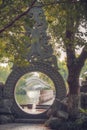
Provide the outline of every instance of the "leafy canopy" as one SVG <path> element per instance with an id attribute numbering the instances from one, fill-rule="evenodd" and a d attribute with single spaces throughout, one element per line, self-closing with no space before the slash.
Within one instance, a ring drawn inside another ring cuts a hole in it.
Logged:
<path id="1" fill-rule="evenodd" d="M 37 1 L 42 2 L 45 12 L 47 20 L 49 24 L 48 29 L 49 27 L 49 31 L 54 39 L 56 39 L 57 43 L 61 45 L 62 47 L 62 48 L 66 49 L 67 46 L 72 46 L 73 51 L 74 50 L 79 47 L 85 46 L 86 48 L 87 44 L 86 41 L 84 38 L 87 34 L 87 19 L 86 2 L 82 2 L 82 0 L 74 0 L 76 1 L 64 0 L 59 1 L 57 0 L 39 0 Z M 30 48 L 27 48 L 31 42 L 30 37 L 27 36 L 29 35 L 26 35 L 25 25 L 30 26 L 32 26 L 32 21 L 29 20 L 27 13 L 26 15 L 22 17 L 13 24 L 14 25 L 9 26 L 7 30 L 3 31 L 3 33 L 0 33 L 0 59 L 2 59 L 2 57 L 7 57 L 11 58 L 11 60 L 18 63 L 23 62 L 25 61 L 26 63 L 24 56 Z M 19 16 L 21 14 L 31 5 L 32 1 L 32 0 L 8 0 L 0 0 L 0 29 L 4 28 L 9 23 L 15 19 L 15 17 Z M 81 28 L 85 29 L 85 32 L 82 32 Z M 24 44 L 27 43 L 27 46 Z"/>
<path id="2" fill-rule="evenodd" d="M 0 3 L 0 30 L 6 27 L 7 26 L 9 27 L 4 31 L 1 33 L 0 34 L 0 59 L 2 62 L 3 57 L 9 57 L 9 58 L 12 62 L 17 63 L 15 62 L 20 63 L 20 62 L 23 63 L 24 61 L 24 64 L 27 63 L 27 62 L 24 57 L 25 54 L 26 56 L 27 51 L 29 51 L 25 45 L 25 43 L 29 44 L 31 43 L 30 39 L 26 33 L 25 26 L 26 25 L 30 26 L 31 24 L 31 23 L 26 12 L 26 15 L 22 15 L 24 16 L 19 19 L 19 16 L 25 12 L 30 6 L 31 8 L 31 4 L 34 2 L 31 0 L 14 0 L 16 1 L 12 0 L 1 0 Z M 15 24 L 11 24 L 12 22 Z M 16 21 L 14 22 L 12 21 Z"/>
<path id="3" fill-rule="evenodd" d="M 46 7 L 45 8 L 47 20 L 49 24 L 49 30 L 53 36 L 57 39 L 57 42 L 61 44 L 62 43 L 63 43 L 62 46 L 65 47 L 68 43 L 72 41 L 73 47 L 82 46 L 86 46 L 87 42 L 86 40 L 87 32 L 87 13 L 86 9 L 87 3 L 85 2 L 81 2 L 80 0 L 78 1 L 73 2 L 68 0 L 63 0 L 63 3 L 62 0 L 60 4 L 50 5 Z M 72 35 L 72 40 L 71 38 L 69 42 L 69 39 Z M 52 0 L 48 0 L 51 2 L 52 2 Z"/>

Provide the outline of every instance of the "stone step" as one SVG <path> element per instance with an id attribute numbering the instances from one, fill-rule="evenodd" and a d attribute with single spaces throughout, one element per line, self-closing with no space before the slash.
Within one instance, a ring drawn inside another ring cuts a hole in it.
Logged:
<path id="1" fill-rule="evenodd" d="M 15 118 L 15 123 L 31 123 L 35 124 L 39 123 L 39 124 L 43 123 L 41 124 L 46 123 L 44 122 L 48 119 L 27 119 L 21 118 L 17 118 L 16 120 Z"/>

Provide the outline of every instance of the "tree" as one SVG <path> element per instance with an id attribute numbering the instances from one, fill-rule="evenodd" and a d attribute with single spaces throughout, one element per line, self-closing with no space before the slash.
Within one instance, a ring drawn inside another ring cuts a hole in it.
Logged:
<path id="1" fill-rule="evenodd" d="M 55 6 L 51 5 L 47 7 L 45 7 L 46 14 L 49 25 L 49 30 L 51 34 L 52 35 L 53 35 L 57 42 L 61 45 L 63 49 L 66 53 L 67 59 L 68 76 L 67 83 L 68 81 L 69 91 L 68 108 L 71 118 L 77 116 L 78 112 L 79 98 L 80 94 L 80 90 L 79 79 L 80 73 L 85 62 L 87 58 L 87 42 L 85 38 L 86 38 L 87 32 L 87 15 L 86 8 L 87 4 L 86 2 L 78 1 L 77 0 L 73 1 L 65 0 L 66 1 L 61 1 L 61 4 L 55 4 Z M 80 49 L 81 47 L 82 49 L 82 50 L 78 57 L 75 50 Z M 85 31 L 84 33 L 81 29 L 82 27 Z"/>
<path id="2" fill-rule="evenodd" d="M 87 43 L 85 39 L 84 41 L 84 36 L 86 36 L 87 32 L 83 33 L 80 27 L 87 28 L 87 13 L 86 8 L 87 4 L 86 1 L 79 0 L 63 0 L 59 1 L 49 0 L 48 1 L 42 0 L 38 0 L 42 2 L 44 7 L 46 16 L 49 24 L 49 31 L 51 34 L 51 36 L 55 38 L 58 43 L 58 45 L 59 43 L 65 52 L 66 50 L 67 60 L 68 76 L 69 94 L 69 101 L 68 106 L 69 112 L 71 116 L 76 116 L 78 112 L 78 107 L 80 87 L 79 84 L 79 76 L 82 68 L 87 58 Z M 10 54 L 14 55 L 15 56 L 16 54 L 17 59 L 21 60 L 22 61 L 20 57 L 24 49 L 25 51 L 26 49 L 25 44 L 23 44 L 26 40 L 25 39 L 30 40 L 22 33 L 17 34 L 21 30 L 25 32 L 24 27 L 25 21 L 27 21 L 26 17 L 21 17 L 28 13 L 25 11 L 28 6 L 28 2 L 31 3 L 32 0 L 28 1 L 28 0 L 24 1 L 20 0 L 19 1 L 15 0 L 16 1 L 10 0 L 3 0 L 0 4 L 1 8 L 1 14 L 2 14 L 0 18 L 0 28 L 2 28 L 0 32 L 1 32 L 0 38 L 1 42 L 0 42 L 2 49 L 0 54 L 2 58 L 4 56 L 1 54 L 6 54 L 6 56 Z M 82 48 L 82 53 L 78 56 L 76 55 L 76 51 L 78 48 Z M 37 0 L 34 0 L 31 5 L 31 9 L 32 7 L 36 1 Z M 2 43 L 4 43 L 5 42 L 4 48 Z M 4 36 L 5 40 L 4 42 L 3 38 Z M 23 41 L 24 38 L 24 42 Z"/>
<path id="3" fill-rule="evenodd" d="M 25 28 L 25 23 L 28 24 L 26 23 L 30 24 L 29 22 L 29 18 L 27 18 L 27 14 L 33 6 L 37 0 L 28 0 L 24 1 L 20 0 L 19 1 L 15 0 L 16 1 L 12 0 L 1 0 L 0 3 L 0 15 L 1 13 L 0 18 L 0 60 L 2 60 L 4 56 L 5 57 L 9 57 L 10 60 L 15 63 L 17 62 L 17 64 L 21 62 L 21 63 L 25 62 L 26 64 L 26 61 L 24 57 L 23 58 L 25 51 L 26 53 L 27 49 L 25 45 L 25 41 L 28 41 L 26 42 L 30 43 L 30 38 L 26 35 L 24 34 L 26 33 Z"/>

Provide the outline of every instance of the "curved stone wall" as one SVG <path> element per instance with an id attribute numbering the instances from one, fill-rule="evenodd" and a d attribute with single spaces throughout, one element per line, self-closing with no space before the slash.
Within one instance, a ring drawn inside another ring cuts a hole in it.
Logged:
<path id="1" fill-rule="evenodd" d="M 59 73 L 55 68 L 50 66 L 50 65 L 42 63 L 34 62 L 36 63 L 33 63 L 26 67 L 16 68 L 12 71 L 7 80 L 5 85 L 4 92 L 4 98 L 8 100 L 10 105 L 9 106 L 11 111 L 16 117 L 23 118 L 32 118 L 32 116 L 35 118 L 46 118 L 46 113 L 47 111 L 41 114 L 35 115 L 28 114 L 22 111 L 17 104 L 15 100 L 14 93 L 14 91 L 16 84 L 21 77 L 22 76 L 27 73 L 37 71 L 41 72 L 45 74 L 52 79 L 53 82 L 56 90 L 56 98 L 60 99 L 60 100 L 64 99 L 66 95 L 66 91 L 65 84 L 63 79 Z"/>

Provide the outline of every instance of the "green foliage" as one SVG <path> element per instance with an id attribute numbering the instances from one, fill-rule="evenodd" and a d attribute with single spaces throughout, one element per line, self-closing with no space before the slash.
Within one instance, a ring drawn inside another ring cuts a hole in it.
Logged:
<path id="1" fill-rule="evenodd" d="M 60 65 L 62 69 L 60 69 L 61 74 L 64 76 L 65 81 L 67 82 L 68 81 L 69 88 L 72 86 L 74 87 L 74 83 L 73 86 L 69 83 L 73 81 L 74 77 L 76 77 L 78 81 L 79 77 L 79 75 L 82 68 L 86 59 L 87 59 L 87 40 L 86 36 L 87 32 L 87 13 L 86 8 L 87 4 L 86 2 L 76 1 L 73 4 L 72 2 L 68 0 L 65 0 L 58 4 L 46 6 L 44 7 L 45 13 L 48 23 L 48 29 L 50 33 L 52 38 L 54 38 L 55 43 L 58 44 L 58 47 L 65 52 L 66 52 L 66 63 L 67 69 L 64 69 L 65 67 L 61 65 Z M 78 48 L 80 49 L 81 47 L 86 48 L 82 50 L 82 53 L 79 53 L 77 57 L 77 52 Z M 74 80 L 75 85 L 78 82 Z M 53 43 L 52 42 L 54 48 L 54 41 Z M 76 75 L 76 71 L 77 69 L 77 73 Z M 66 79 L 69 79 L 67 81 L 66 80 Z M 68 75 L 68 78 L 67 77 Z"/>
<path id="2" fill-rule="evenodd" d="M 60 38 L 62 38 L 62 40 L 64 44 L 64 45 L 68 43 L 66 42 L 69 42 L 67 38 L 66 37 L 66 33 L 67 29 L 72 32 L 74 38 L 72 39 L 73 41 L 73 45 L 74 47 L 78 45 L 78 46 L 82 45 L 83 47 L 83 43 L 85 46 L 85 40 L 81 37 L 81 33 L 82 35 L 86 35 L 86 33 L 84 33 L 80 32 L 79 27 L 80 25 L 84 27 L 84 29 L 87 25 L 87 21 L 86 20 L 87 18 L 86 13 L 87 15 L 86 11 L 86 7 L 85 9 L 86 3 L 80 3 L 80 2 L 72 4 L 73 3 L 70 3 L 66 0 L 65 1 L 65 3 L 57 4 L 54 6 L 50 6 L 46 8 L 45 9 L 47 18 L 49 25 L 49 30 L 51 31 L 52 35 L 54 35 L 57 39 L 58 43 L 62 44 L 60 42 Z M 77 34 L 78 36 L 78 37 L 76 36 Z"/>
<path id="3" fill-rule="evenodd" d="M 84 73 L 87 72 L 87 59 L 85 62 L 84 68 L 83 66 L 80 76 L 80 77 L 83 78 L 84 81 L 86 76 L 87 78 L 87 74 Z"/>
<path id="4" fill-rule="evenodd" d="M 50 87 L 51 87 L 50 90 L 51 89 L 55 90 L 54 83 L 53 82 L 46 74 L 42 73 L 39 72 L 39 75 L 41 76 L 39 76 L 41 80 L 42 80 L 48 84 L 50 86 L 48 88 L 45 87 L 45 89 L 50 89 L 49 88 Z"/>
<path id="5" fill-rule="evenodd" d="M 83 28 L 87 28 L 87 18 L 86 3 L 76 2 L 78 3 L 72 3 L 68 0 L 61 0 L 59 4 L 56 4 L 56 1 L 52 0 L 41 0 L 41 2 L 43 2 L 45 6 L 44 7 L 46 18 L 48 22 L 48 29 L 51 34 L 52 38 L 56 39 L 56 41 L 66 52 L 66 48 L 72 48 L 72 50 L 74 53 L 77 48 L 77 46 L 81 47 L 83 46 L 87 46 L 87 44 L 83 37 L 87 35 L 87 32 L 83 32 L 79 29 L 81 25 Z M 26 29 L 28 26 L 32 27 L 34 22 L 30 19 L 29 19 L 28 15 L 26 15 L 14 23 L 14 25 L 10 27 L 0 35 L 0 60 L 2 60 L 4 56 L 5 57 L 9 57 L 9 59 L 13 61 L 14 64 L 23 66 L 25 65 L 29 65 L 28 61 L 25 58 L 27 54 L 27 53 L 30 49 L 31 43 L 32 45 L 33 40 L 37 40 L 35 39 L 30 40 L 32 39 L 26 34 Z M 32 0 L 24 0 L 26 1 L 20 0 L 6 0 L 4 1 L 0 1 L 0 24 L 0 28 L 3 28 L 17 16 L 27 9 Z M 61 67 L 60 72 L 63 76 L 66 82 L 68 72 L 64 64 L 65 63 L 59 63 L 60 69 Z M 50 4 L 48 3 L 54 3 L 52 4 L 48 5 Z M 51 43 L 54 44 L 54 43 L 55 42 Z"/>
<path id="6" fill-rule="evenodd" d="M 1 82 L 5 83 L 7 79 L 7 78 L 11 71 L 11 66 L 13 65 L 7 65 L 6 67 L 2 66 L 0 66 L 0 82 Z"/>
<path id="7" fill-rule="evenodd" d="M 16 94 L 16 99 L 18 104 L 19 102 L 20 105 L 24 104 L 28 104 L 29 102 L 29 97 L 28 99 L 27 95 L 22 94 L 24 95 L 20 94 Z"/>
<path id="8" fill-rule="evenodd" d="M 87 109 L 84 109 L 80 108 L 80 112 L 87 115 Z"/>
<path id="9" fill-rule="evenodd" d="M 73 47 L 77 49 L 77 45 L 80 46 L 86 45 L 86 41 L 80 36 L 87 34 L 87 32 L 83 33 L 79 30 L 79 26 L 81 25 L 82 27 L 86 28 L 87 24 L 87 18 L 86 3 L 76 2 L 78 3 L 71 3 L 67 0 L 59 1 L 61 3 L 57 4 L 56 5 L 57 1 L 52 0 L 44 1 L 46 0 L 41 0 L 42 3 L 44 3 L 44 5 L 48 5 L 49 6 L 44 6 L 46 17 L 49 24 L 48 29 L 49 27 L 49 32 L 51 32 L 51 34 L 57 41 L 59 45 L 60 42 L 61 47 L 66 48 L 65 46 L 69 43 L 68 39 L 66 37 L 66 32 L 68 27 L 68 31 L 72 30 L 73 38 Z M 15 63 L 15 64 L 19 64 L 23 65 L 22 61 L 27 64 L 24 55 L 26 55 L 30 48 L 29 47 L 32 42 L 25 32 L 26 32 L 25 25 L 27 26 L 31 26 L 32 28 L 34 21 L 30 20 L 28 16 L 29 15 L 26 15 L 19 20 L 15 22 L 13 26 L 9 27 L 8 30 L 4 31 L 0 36 L 0 58 L 3 57 L 8 57 L 12 59 Z M 0 28 L 3 28 L 17 16 L 27 9 L 32 0 L 24 0 L 26 1 L 20 0 L 8 0 L 3 1 L 1 0 L 0 3 L 0 8 L 1 6 L 0 13 Z M 50 2 L 50 6 L 49 4 Z M 52 3 L 54 4 L 51 4 Z"/>
<path id="10" fill-rule="evenodd" d="M 26 91 L 25 90 L 21 88 L 20 90 L 15 93 L 18 95 L 26 95 Z"/>
<path id="11" fill-rule="evenodd" d="M 65 81 L 66 83 L 67 80 L 68 72 L 66 64 L 66 61 L 62 61 L 61 63 L 60 60 L 58 65 L 59 67 L 59 71 L 63 77 L 63 78 Z"/>
<path id="12" fill-rule="evenodd" d="M 16 64 L 23 66 L 28 64 L 28 61 L 25 60 L 26 55 L 30 48 L 29 47 L 31 43 L 29 36 L 26 33 L 25 24 L 29 26 L 31 26 L 31 22 L 33 25 L 33 21 L 29 21 L 31 20 L 29 19 L 28 15 L 26 15 L 19 20 L 14 23 L 13 26 L 10 27 L 2 33 L 0 35 L 0 60 L 4 58 L 2 57 L 7 57 Z M 0 4 L 0 29 L 4 28 L 6 26 L 10 23 L 18 16 L 24 12 L 28 8 L 29 8 L 30 3 L 31 5 L 32 0 L 24 0 L 26 1 L 20 0 L 14 0 L 16 1 L 12 0 L 4 0 L 6 1 L 1 1 Z"/>
<path id="13" fill-rule="evenodd" d="M 61 61 L 58 61 L 58 63 L 59 71 L 63 78 L 66 86 L 67 91 L 68 93 L 69 87 L 68 89 L 67 79 L 68 75 L 68 71 L 67 67 L 66 62 L 65 60 Z"/>

